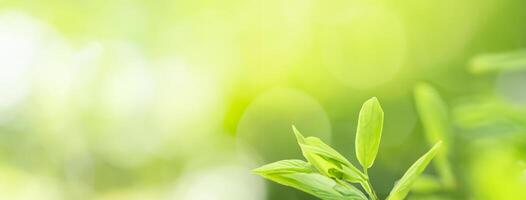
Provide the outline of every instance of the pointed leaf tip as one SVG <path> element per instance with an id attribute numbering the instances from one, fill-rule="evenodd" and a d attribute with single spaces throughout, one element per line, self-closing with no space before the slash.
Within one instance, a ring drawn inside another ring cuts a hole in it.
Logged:
<path id="1" fill-rule="evenodd" d="M 305 138 L 297 129 L 293 124 L 292 128 L 295 135 L 298 143 L 301 144 L 303 144 L 305 139 Z"/>

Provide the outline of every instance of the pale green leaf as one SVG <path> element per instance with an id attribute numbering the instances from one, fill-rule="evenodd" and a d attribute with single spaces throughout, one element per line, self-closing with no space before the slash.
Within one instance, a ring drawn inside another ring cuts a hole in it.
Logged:
<path id="1" fill-rule="evenodd" d="M 373 97 L 365 102 L 362 107 L 359 116 L 356 139 L 356 153 L 359 163 L 365 168 L 370 168 L 373 164 L 377 154 L 381 138 L 382 130 L 383 126 L 384 114 L 379 102 L 378 102 L 377 98 Z"/>
<path id="2" fill-rule="evenodd" d="M 480 55 L 471 60 L 470 69 L 473 73 L 481 73 L 502 70 L 517 70 L 526 68 L 526 49 L 520 49 L 514 51 L 488 54 Z"/>
<path id="3" fill-rule="evenodd" d="M 350 182 L 360 182 L 364 181 L 365 177 L 359 170 L 355 167 L 343 156 L 335 150 L 325 143 L 318 138 L 313 137 L 309 137 L 305 138 L 293 125 L 293 129 L 297 139 L 299 145 L 305 158 L 322 174 L 329 177 L 333 178 L 344 179 Z"/>
<path id="4" fill-rule="evenodd" d="M 346 184 L 344 185 L 338 183 L 334 180 L 324 176 L 315 172 L 310 164 L 300 160 L 283 160 L 263 166 L 254 170 L 253 171 L 265 178 L 286 186 L 292 187 L 310 194 L 324 200 L 368 200 L 363 193 L 351 185 Z"/>
<path id="5" fill-rule="evenodd" d="M 441 147 L 442 142 L 439 142 L 433 146 L 430 150 L 416 161 L 406 172 L 400 180 L 396 183 L 394 187 L 391 191 L 387 199 L 388 200 L 403 200 L 407 195 L 411 189 L 412 186 L 417 179 L 423 172 Z"/>
<path id="6" fill-rule="evenodd" d="M 265 173 L 263 174 L 282 173 L 298 173 L 296 172 L 305 173 L 312 173 L 313 169 L 311 165 L 304 161 L 300 160 L 290 159 L 292 160 L 284 160 L 268 164 L 258 168 L 254 169 L 253 172 L 260 174 Z"/>

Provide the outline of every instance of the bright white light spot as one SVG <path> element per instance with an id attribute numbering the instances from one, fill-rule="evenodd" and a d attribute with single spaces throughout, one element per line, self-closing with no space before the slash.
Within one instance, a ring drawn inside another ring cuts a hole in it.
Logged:
<path id="1" fill-rule="evenodd" d="M 30 79 L 29 75 L 30 67 L 33 63 L 37 53 L 41 50 L 43 43 L 44 28 L 34 19 L 21 13 L 11 12 L 0 14 L 0 109 L 12 106 L 26 96 L 30 83 Z"/>

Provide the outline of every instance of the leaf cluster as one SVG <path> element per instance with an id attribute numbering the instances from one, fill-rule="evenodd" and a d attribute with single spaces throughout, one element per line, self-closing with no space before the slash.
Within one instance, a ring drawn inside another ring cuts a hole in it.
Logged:
<path id="1" fill-rule="evenodd" d="M 289 186 L 310 194 L 324 200 L 379 200 L 372 185 L 368 173 L 368 169 L 372 167 L 377 155 L 381 139 L 384 117 L 384 113 L 377 98 L 371 98 L 364 103 L 360 111 L 358 121 L 355 150 L 357 159 L 362 168 L 361 170 L 356 167 L 342 155 L 318 138 L 314 137 L 304 137 L 293 125 L 293 130 L 304 157 L 307 161 L 297 160 L 284 160 L 265 165 L 253 171 L 265 178 L 286 186 Z M 432 159 L 437 153 L 441 145 L 441 141 L 438 141 L 430 150 L 416 161 L 396 183 L 386 200 L 402 200 L 407 196 L 413 184 L 423 172 Z M 360 185 L 361 189 L 356 186 Z"/>

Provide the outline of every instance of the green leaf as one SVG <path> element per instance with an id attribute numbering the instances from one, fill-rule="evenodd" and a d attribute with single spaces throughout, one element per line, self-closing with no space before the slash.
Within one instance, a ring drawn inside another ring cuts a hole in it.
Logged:
<path id="1" fill-rule="evenodd" d="M 310 194 L 324 200 L 367 200 L 364 194 L 353 186 L 346 184 L 339 184 L 334 180 L 324 176 L 315 172 L 311 165 L 301 160 L 283 160 L 263 166 L 254 170 L 253 171 L 265 178 L 286 186 L 292 187 Z"/>
<path id="2" fill-rule="evenodd" d="M 297 139 L 299 145 L 305 158 L 322 174 L 331 178 L 344 179 L 350 182 L 361 182 L 365 180 L 365 176 L 353 165 L 343 156 L 335 150 L 325 143 L 318 138 L 314 137 L 309 137 L 305 138 L 293 125 L 293 129 Z"/>
<path id="3" fill-rule="evenodd" d="M 261 167 L 254 169 L 253 172 L 260 174 L 265 174 L 280 173 L 284 174 L 285 173 L 312 173 L 313 169 L 311 165 L 301 160 L 298 160 L 293 159 L 289 160 L 284 160 L 265 165 Z"/>
<path id="4" fill-rule="evenodd" d="M 403 200 L 407 195 L 411 189 L 412 186 L 417 179 L 422 173 L 439 150 L 441 146 L 442 142 L 439 142 L 433 146 L 430 150 L 416 161 L 406 172 L 400 180 L 396 183 L 394 187 L 391 191 L 387 199 L 388 200 Z"/>
<path id="5" fill-rule="evenodd" d="M 508 52 L 480 55 L 471 60 L 470 68 L 471 72 L 476 73 L 482 73 L 501 70 L 518 70 L 526 68 L 526 49 L 520 49 Z"/>
<path id="6" fill-rule="evenodd" d="M 429 144 L 433 144 L 439 141 L 443 141 L 446 148 L 444 148 L 438 153 L 434 163 L 446 187 L 454 187 L 455 181 L 447 156 L 449 136 L 449 123 L 447 107 L 437 91 L 427 84 L 421 83 L 414 89 L 415 97 L 416 107 L 424 127 L 426 138 Z"/>
<path id="7" fill-rule="evenodd" d="M 365 168 L 370 168 L 373 164 L 377 154 L 381 138 L 382 130 L 383 126 L 384 114 L 379 102 L 378 102 L 377 98 L 373 97 L 365 102 L 362 107 L 359 116 L 357 131 L 356 142 L 356 154 L 359 161 L 361 165 Z"/>

